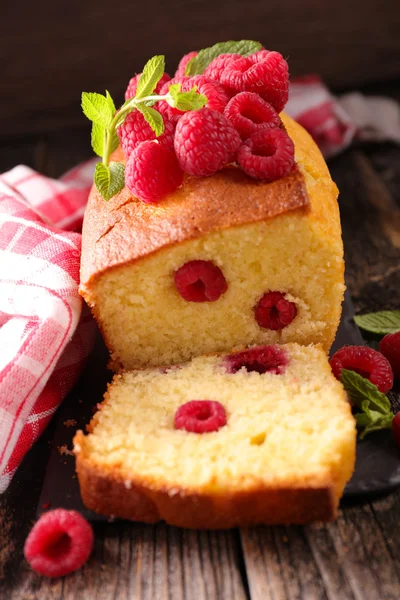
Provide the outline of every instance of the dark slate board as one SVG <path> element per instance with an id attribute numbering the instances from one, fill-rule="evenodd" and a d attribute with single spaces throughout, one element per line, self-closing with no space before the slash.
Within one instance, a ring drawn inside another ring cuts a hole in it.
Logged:
<path id="1" fill-rule="evenodd" d="M 107 518 L 95 514 L 84 507 L 80 497 L 79 488 L 75 473 L 75 461 L 73 456 L 59 453 L 63 445 L 70 451 L 72 447 L 72 439 L 76 429 L 84 429 L 96 408 L 96 403 L 101 402 L 107 384 L 113 376 L 106 368 L 108 358 L 107 351 L 100 336 L 86 368 L 79 382 L 73 391 L 64 402 L 57 413 L 57 423 L 51 452 L 37 510 L 38 517 L 45 509 L 61 507 L 78 510 L 90 521 L 103 521 Z M 345 489 L 344 498 L 362 498 L 366 495 L 375 495 L 389 492 L 400 485 L 400 454 L 393 441 L 391 431 L 380 431 L 357 443 L 357 455 L 355 473 Z M 332 353 L 344 345 L 362 345 L 364 341 L 358 328 L 353 321 L 354 310 L 350 295 L 346 292 L 341 321 L 335 342 L 332 348 Z M 73 418 L 78 422 L 75 426 L 67 427 L 64 423 Z"/>

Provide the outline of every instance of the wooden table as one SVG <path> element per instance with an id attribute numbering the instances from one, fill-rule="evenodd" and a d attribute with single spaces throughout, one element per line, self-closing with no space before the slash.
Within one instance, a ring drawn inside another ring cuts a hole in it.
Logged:
<path id="1" fill-rule="evenodd" d="M 79 571 L 63 579 L 48 580 L 33 573 L 23 558 L 23 543 L 33 523 L 52 433 L 51 425 L 26 458 L 7 491 L 0 499 L 0 599 L 5 600 L 109 600 L 113 599 L 174 600 L 240 600 L 248 598 L 259 600 L 334 600 L 397 600 L 400 596 L 400 492 L 361 504 L 343 506 L 335 523 L 302 527 L 262 527 L 238 531 L 216 532 L 179 530 L 165 525 L 149 526 L 125 522 L 96 525 L 95 549 L 88 563 Z M 390 145 L 380 145 L 351 150 L 329 162 L 332 174 L 341 191 L 340 203 L 347 262 L 347 282 L 358 312 L 399 307 L 400 275 L 400 149 Z M 23 161 L 51 176 L 57 176 L 64 170 L 90 154 L 87 131 L 76 130 L 43 138 L 34 138 L 0 146 L 0 172 Z"/>

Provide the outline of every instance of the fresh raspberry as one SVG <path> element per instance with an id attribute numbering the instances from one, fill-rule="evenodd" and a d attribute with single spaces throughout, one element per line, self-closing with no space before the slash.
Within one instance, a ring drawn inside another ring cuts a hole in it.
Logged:
<path id="1" fill-rule="evenodd" d="M 128 159 L 132 152 L 141 142 L 156 139 L 159 143 L 172 148 L 174 140 L 175 124 L 163 114 L 164 128 L 164 133 L 157 138 L 155 133 L 140 111 L 135 110 L 128 114 L 123 124 L 118 128 L 117 132 L 126 158 Z"/>
<path id="2" fill-rule="evenodd" d="M 330 366 L 335 377 L 340 381 L 342 369 L 350 370 L 359 374 L 377 386 L 380 391 L 385 393 L 391 389 L 393 385 L 393 373 L 389 361 L 379 352 L 371 348 L 363 346 L 345 346 L 334 354 L 330 360 Z"/>
<path id="3" fill-rule="evenodd" d="M 155 108 L 164 115 L 170 120 L 176 123 L 183 113 L 179 110 L 170 106 L 165 100 L 160 100 L 157 104 Z M 182 75 L 176 76 L 163 85 L 163 86 L 160 90 L 159 95 L 166 95 L 168 92 L 170 84 L 171 85 L 179 83 L 181 84 L 181 91 L 184 91 L 183 88 L 184 83 L 190 79 L 189 77 Z"/>
<path id="4" fill-rule="evenodd" d="M 25 542 L 24 553 L 26 559 L 34 570 L 40 574 L 50 577 L 56 577 L 63 576 L 81 567 L 88 559 L 92 551 L 94 538 L 92 528 L 88 522 L 76 511 L 61 509 L 56 509 L 43 514 L 31 530 Z"/>
<path id="5" fill-rule="evenodd" d="M 381 341 L 380 340 L 379 348 L 382 354 L 387 358 L 391 365 L 395 379 L 400 379 L 400 331 L 385 335 Z"/>
<path id="6" fill-rule="evenodd" d="M 227 64 L 221 75 L 221 83 L 229 89 L 236 93 L 245 91 L 258 93 L 261 97 L 272 105 L 278 113 L 282 111 L 288 99 L 289 82 L 288 69 L 287 63 L 280 53 L 262 50 L 247 57 L 243 57 Z"/>
<path id="7" fill-rule="evenodd" d="M 224 294 L 228 287 L 224 276 L 220 268 L 210 261 L 200 260 L 194 260 L 186 263 L 177 270 L 174 275 L 174 282 L 177 290 L 183 299 L 190 302 L 213 302 L 219 299 L 222 294 Z"/>
<path id="8" fill-rule="evenodd" d="M 392 430 L 394 438 L 396 444 L 400 449 L 400 412 L 397 412 L 392 421 Z"/>
<path id="9" fill-rule="evenodd" d="M 271 291 L 264 294 L 255 307 L 255 318 L 260 327 L 276 331 L 283 329 L 286 327 L 293 321 L 297 314 L 297 309 L 296 304 L 285 299 L 285 295 L 278 291 Z"/>
<path id="10" fill-rule="evenodd" d="M 141 75 L 141 72 L 130 79 L 128 86 L 125 93 L 125 100 L 132 98 L 136 95 L 136 92 L 138 81 Z M 155 89 L 155 94 L 159 94 L 161 89 L 171 78 L 166 72 L 162 76 Z"/>
<path id="11" fill-rule="evenodd" d="M 278 128 L 281 124 L 280 117 L 273 107 L 264 100 L 257 94 L 250 92 L 241 92 L 231 99 L 225 108 L 224 114 L 239 133 L 244 141 L 254 133 L 263 129 Z"/>
<path id="12" fill-rule="evenodd" d="M 179 407 L 175 415 L 174 424 L 175 429 L 184 429 L 189 432 L 202 433 L 217 431 L 226 424 L 226 413 L 224 407 L 218 401 L 204 400 L 192 400 Z"/>
<path id="13" fill-rule="evenodd" d="M 243 368 L 248 372 L 256 372 L 262 374 L 269 372 L 275 374 L 282 374 L 288 363 L 288 359 L 286 354 L 280 347 L 273 345 L 266 345 L 248 349 L 231 355 L 225 358 L 228 373 L 235 373 Z"/>
<path id="14" fill-rule="evenodd" d="M 183 56 L 178 65 L 178 67 L 175 73 L 175 77 L 185 75 L 185 73 L 186 67 L 189 61 L 196 56 L 197 56 L 198 52 L 196 51 L 191 51 Z"/>
<path id="15" fill-rule="evenodd" d="M 130 191 L 138 198 L 146 203 L 151 203 L 156 202 L 179 187 L 183 181 L 183 173 L 179 166 L 174 150 L 156 141 L 144 141 L 136 147 L 131 154 L 127 162 L 125 170 L 125 182 Z"/>
<path id="16" fill-rule="evenodd" d="M 205 95 L 208 100 L 206 107 L 209 109 L 223 113 L 229 99 L 222 86 L 217 82 L 203 75 L 199 75 L 191 78 L 182 85 L 182 91 L 189 91 L 196 85 L 198 93 Z"/>
<path id="17" fill-rule="evenodd" d="M 209 78 L 216 81 L 221 82 L 221 76 L 227 65 L 233 62 L 233 61 L 241 58 L 241 55 L 233 53 L 228 53 L 220 55 L 211 61 L 204 71 L 204 75 Z"/>
<path id="18" fill-rule="evenodd" d="M 294 145 L 291 139 L 283 129 L 273 128 L 275 129 L 263 129 L 253 134 L 242 144 L 237 154 L 237 161 L 246 173 L 252 177 L 270 182 L 281 178 L 287 175 L 291 170 L 294 164 Z"/>
<path id="19" fill-rule="evenodd" d="M 241 143 L 240 136 L 227 119 L 219 112 L 205 108 L 195 111 L 190 111 L 184 114 L 178 122 L 175 134 L 174 143 L 175 151 L 182 169 L 187 173 L 197 176 L 207 176 L 212 175 L 226 165 L 234 160 L 235 154 Z"/>

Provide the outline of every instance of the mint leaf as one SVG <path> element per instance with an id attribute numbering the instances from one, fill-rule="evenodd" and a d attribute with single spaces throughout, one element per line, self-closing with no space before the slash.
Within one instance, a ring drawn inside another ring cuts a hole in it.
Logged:
<path id="1" fill-rule="evenodd" d="M 92 149 L 98 156 L 102 157 L 104 152 L 105 131 L 105 127 L 103 125 L 94 122 L 92 125 L 91 138 Z"/>
<path id="2" fill-rule="evenodd" d="M 82 109 L 86 117 L 93 122 L 106 127 L 110 126 L 113 116 L 113 112 L 110 105 L 110 101 L 103 95 L 96 93 L 83 92 L 81 103 Z"/>
<path id="3" fill-rule="evenodd" d="M 343 369 L 341 373 L 341 381 L 345 389 L 349 394 L 353 403 L 360 409 L 362 409 L 362 404 L 365 399 L 369 400 L 370 404 L 369 405 L 372 409 L 384 414 L 391 410 L 391 405 L 386 395 L 379 391 L 376 385 L 371 382 L 354 371 Z"/>
<path id="4" fill-rule="evenodd" d="M 368 433 L 382 429 L 391 428 L 394 415 L 389 401 L 385 394 L 381 393 L 375 385 L 365 378 L 353 371 L 343 369 L 341 375 L 341 380 L 344 387 L 348 393 L 352 402 L 356 405 L 360 412 L 355 414 L 357 426 L 360 431 L 360 439 L 363 439 Z"/>
<path id="5" fill-rule="evenodd" d="M 157 137 L 161 135 L 164 131 L 164 122 L 162 116 L 158 111 L 143 104 L 138 104 L 137 106 L 138 110 L 142 113 L 145 119 L 152 129 Z"/>
<path id="6" fill-rule="evenodd" d="M 190 91 L 186 92 L 180 92 L 181 84 L 172 84 L 169 88 L 169 92 L 172 98 L 172 102 L 168 101 L 170 105 L 182 111 L 197 110 L 201 108 L 207 104 L 208 98 L 204 95 L 197 92 L 197 86 L 194 86 Z"/>
<path id="7" fill-rule="evenodd" d="M 106 90 L 106 99 L 109 107 L 113 116 L 115 115 L 116 109 L 114 102 L 108 90 Z"/>
<path id="8" fill-rule="evenodd" d="M 162 55 L 156 55 L 147 62 L 139 79 L 135 98 L 139 99 L 152 94 L 157 84 L 163 75 L 165 68 L 165 57 Z"/>
<path id="9" fill-rule="evenodd" d="M 250 40 L 243 40 L 239 41 L 230 41 L 218 43 L 208 48 L 200 50 L 197 56 L 193 57 L 186 66 L 185 75 L 191 76 L 204 73 L 204 71 L 213 59 L 224 53 L 234 53 L 239 54 L 242 56 L 247 56 L 261 49 L 262 47 L 261 43 Z"/>
<path id="10" fill-rule="evenodd" d="M 94 177 L 94 181 L 97 188 L 104 200 L 109 200 L 123 188 L 125 184 L 124 172 L 125 168 L 122 163 L 112 162 L 107 167 L 102 163 L 97 163 Z"/>
<path id="11" fill-rule="evenodd" d="M 400 310 L 395 310 L 391 311 L 383 311 L 355 316 L 354 319 L 356 323 L 360 328 L 369 332 L 384 335 L 400 331 Z"/>

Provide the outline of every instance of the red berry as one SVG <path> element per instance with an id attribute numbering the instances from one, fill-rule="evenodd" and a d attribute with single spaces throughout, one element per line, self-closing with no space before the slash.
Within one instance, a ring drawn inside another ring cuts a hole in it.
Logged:
<path id="1" fill-rule="evenodd" d="M 175 272 L 174 277 L 174 282 L 177 290 L 183 299 L 190 302 L 213 302 L 218 300 L 228 287 L 224 276 L 220 268 L 210 261 L 200 260 L 194 260 L 186 263 Z"/>
<path id="2" fill-rule="evenodd" d="M 127 160 L 132 152 L 141 142 L 156 139 L 159 143 L 172 148 L 174 139 L 175 124 L 165 116 L 163 114 L 164 130 L 163 134 L 158 137 L 145 119 L 142 113 L 137 110 L 128 114 L 123 124 L 118 128 L 117 132 Z"/>
<path id="3" fill-rule="evenodd" d="M 400 331 L 394 333 L 388 334 L 384 336 L 379 345 L 380 350 L 383 355 L 387 358 L 391 365 L 395 379 L 400 379 Z"/>
<path id="4" fill-rule="evenodd" d="M 40 574 L 50 577 L 56 577 L 63 576 L 74 571 L 82 566 L 88 559 L 92 551 L 94 538 L 92 527 L 78 512 L 64 509 L 55 509 L 42 515 L 30 532 L 25 542 L 24 551 L 25 557 L 33 569 Z"/>
<path id="5" fill-rule="evenodd" d="M 287 175 L 291 170 L 294 164 L 294 145 L 291 139 L 283 129 L 273 128 L 275 129 L 263 129 L 253 134 L 242 144 L 237 154 L 237 161 L 246 173 L 252 177 L 270 182 L 281 178 Z"/>
<path id="6" fill-rule="evenodd" d="M 156 202 L 179 187 L 183 181 L 183 173 L 179 166 L 174 150 L 156 141 L 145 141 L 138 145 L 131 154 L 127 162 L 125 170 L 125 178 L 126 184 L 130 191 L 138 198 L 146 203 Z"/>
<path id="7" fill-rule="evenodd" d="M 392 421 L 392 430 L 394 438 L 396 444 L 400 449 L 400 412 L 397 412 Z"/>
<path id="8" fill-rule="evenodd" d="M 189 432 L 202 433 L 217 431 L 226 424 L 226 413 L 224 407 L 219 402 L 208 400 L 192 400 L 179 407 L 175 415 L 174 424 L 175 429 L 184 429 Z"/>
<path id="9" fill-rule="evenodd" d="M 255 318 L 260 327 L 272 330 L 279 330 L 283 329 L 293 321 L 297 314 L 297 309 L 296 304 L 285 299 L 285 295 L 283 293 L 276 291 L 270 291 L 262 296 L 255 308 Z"/>
<path id="10" fill-rule="evenodd" d="M 182 169 L 187 173 L 197 176 L 210 176 L 234 160 L 235 154 L 241 143 L 240 136 L 227 119 L 219 112 L 205 108 L 195 111 L 189 111 L 180 118 L 177 125 L 174 142 L 175 151 Z"/>
<path id="11" fill-rule="evenodd" d="M 127 88 L 125 94 L 125 100 L 132 98 L 136 95 L 137 84 L 141 74 L 137 74 L 130 80 Z M 155 89 L 155 93 L 159 94 L 161 89 L 171 78 L 166 72 L 162 76 Z"/>
<path id="12" fill-rule="evenodd" d="M 248 349 L 231 355 L 226 357 L 227 370 L 231 373 L 235 373 L 244 367 L 247 372 L 256 372 L 262 374 L 267 373 L 282 374 L 288 362 L 286 354 L 282 349 L 274 345 L 266 345 Z"/>
<path id="13" fill-rule="evenodd" d="M 198 52 L 196 51 L 191 51 L 183 56 L 178 65 L 178 67 L 175 73 L 175 77 L 185 75 L 185 73 L 186 67 L 189 61 L 196 56 L 197 56 Z"/>
<path id="14" fill-rule="evenodd" d="M 250 92 L 241 92 L 231 99 L 225 108 L 224 114 L 239 133 L 244 141 L 254 133 L 263 129 L 276 128 L 281 125 L 280 117 L 273 107 L 264 100 L 257 94 Z"/>
<path id="15" fill-rule="evenodd" d="M 170 106 L 165 100 L 162 100 L 157 103 L 156 108 L 164 115 L 170 120 L 176 123 L 177 121 L 183 113 L 179 110 Z M 165 84 L 161 89 L 159 93 L 161 95 L 167 95 L 169 88 L 170 85 L 181 83 L 181 92 L 183 89 L 183 84 L 190 79 L 189 77 L 182 75 L 176 76 Z"/>
<path id="16" fill-rule="evenodd" d="M 345 346 L 334 354 L 330 360 L 330 366 L 335 377 L 340 381 L 342 369 L 351 370 L 366 378 L 372 383 L 376 385 L 381 392 L 385 393 L 391 389 L 393 385 L 393 373 L 389 361 L 379 352 L 371 348 L 363 346 Z"/>
<path id="17" fill-rule="evenodd" d="M 227 64 L 221 75 L 221 83 L 228 88 L 237 93 L 245 91 L 258 93 L 261 97 L 272 105 L 278 113 L 282 111 L 288 99 L 289 82 L 288 69 L 287 63 L 280 53 L 262 50 L 247 57 L 243 57 Z"/>
<path id="18" fill-rule="evenodd" d="M 203 75 L 199 75 L 191 78 L 182 85 L 182 91 L 189 91 L 196 85 L 198 93 L 205 95 L 208 100 L 206 107 L 211 110 L 215 110 L 222 113 L 228 102 L 228 97 L 223 88 L 219 83 Z"/>
<path id="19" fill-rule="evenodd" d="M 241 55 L 232 53 L 228 53 L 226 54 L 222 54 L 215 58 L 211 62 L 204 71 L 204 75 L 209 78 L 214 80 L 220 82 L 222 73 L 224 71 L 228 64 L 233 62 L 233 61 L 241 58 Z"/>
<path id="20" fill-rule="evenodd" d="M 179 83 L 182 84 L 190 79 L 188 76 L 180 75 L 175 77 L 164 83 L 164 85 L 160 88 L 159 95 L 163 95 L 167 94 L 170 86 L 171 85 Z"/>

